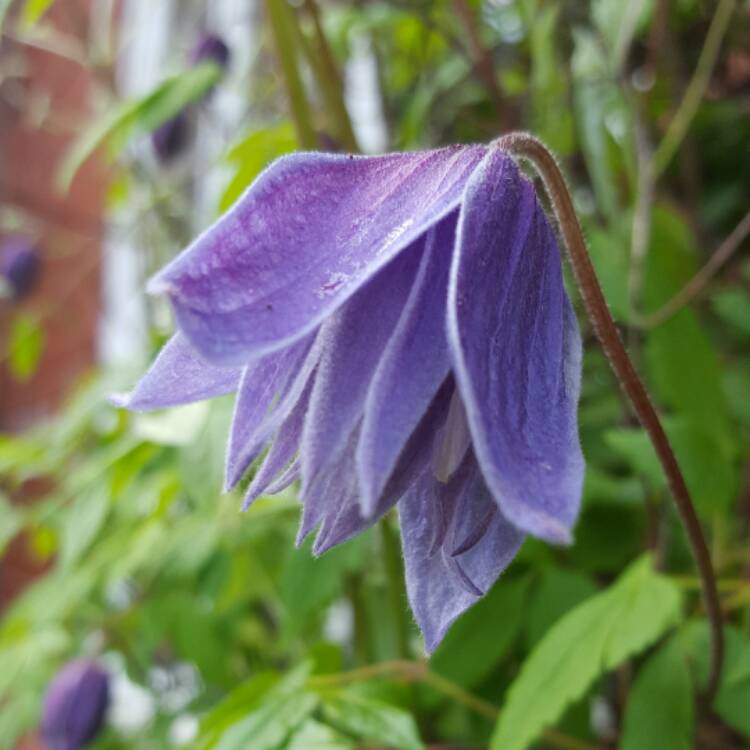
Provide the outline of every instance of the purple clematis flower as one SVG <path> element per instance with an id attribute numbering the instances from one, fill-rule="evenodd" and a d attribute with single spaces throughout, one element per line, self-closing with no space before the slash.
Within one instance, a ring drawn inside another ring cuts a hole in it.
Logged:
<path id="1" fill-rule="evenodd" d="M 203 33 L 199 38 L 190 53 L 189 57 L 191 64 L 197 64 L 206 61 L 213 61 L 223 68 L 227 68 L 229 64 L 231 55 L 228 46 L 218 35 L 209 33 Z"/>
<path id="2" fill-rule="evenodd" d="M 107 673 L 94 662 L 82 659 L 70 662 L 60 670 L 50 684 L 44 702 L 41 731 L 48 750 L 76 750 L 83 747 L 96 737 L 102 727 L 109 702 L 109 679 Z"/>
<path id="3" fill-rule="evenodd" d="M 556 238 L 531 186 L 507 154 L 494 145 L 451 147 L 433 151 L 365 157 L 311 153 L 287 156 L 270 165 L 229 212 L 154 278 L 149 290 L 169 295 L 179 330 L 132 393 L 120 402 L 134 410 L 155 409 L 237 391 L 226 466 L 226 487 L 234 487 L 251 464 L 266 453 L 248 488 L 245 507 L 262 494 L 273 494 L 300 478 L 303 509 L 299 540 L 317 528 L 316 555 L 364 531 L 397 504 L 400 518 L 409 600 L 430 652 L 438 645 L 452 621 L 487 592 L 529 534 L 556 543 L 569 543 L 580 502 L 584 466 L 578 438 L 576 414 L 581 370 L 581 341 L 575 316 L 565 292 Z"/>

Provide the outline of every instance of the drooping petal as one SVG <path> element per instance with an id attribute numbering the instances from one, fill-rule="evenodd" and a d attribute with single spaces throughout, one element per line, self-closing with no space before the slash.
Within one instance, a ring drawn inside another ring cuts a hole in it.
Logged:
<path id="1" fill-rule="evenodd" d="M 528 533 L 557 543 L 570 541 L 570 529 L 579 511 L 583 474 L 583 461 L 578 438 L 576 414 L 580 381 L 581 343 L 577 325 L 563 286 L 559 252 L 552 230 L 530 184 L 522 177 L 512 160 L 496 148 L 489 152 L 468 183 L 458 226 L 456 248 L 449 287 L 448 333 L 454 372 L 465 408 L 475 453 L 485 480 L 503 516 Z"/>
<path id="2" fill-rule="evenodd" d="M 410 604 L 424 637 L 426 650 L 429 654 L 436 648 L 455 619 L 485 594 L 514 557 L 523 541 L 523 534 L 504 519 L 494 506 L 494 502 L 482 479 L 479 468 L 470 456 L 448 485 L 437 481 L 429 467 L 398 503 L 407 587 Z M 446 514 L 449 530 L 454 526 L 458 514 L 473 506 L 474 515 L 480 517 L 491 511 L 491 521 L 470 549 L 453 556 L 447 547 L 453 541 L 447 536 L 441 549 L 435 549 L 435 519 Z"/>
<path id="3" fill-rule="evenodd" d="M 456 215 L 450 215 L 428 233 L 425 250 L 417 276 L 400 319 L 383 353 L 370 385 L 365 405 L 362 433 L 357 452 L 357 463 L 361 491 L 360 502 L 364 515 L 371 515 L 404 447 L 450 370 L 450 363 L 444 325 L 447 296 L 447 285 L 455 234 Z"/>
<path id="4" fill-rule="evenodd" d="M 473 457 L 469 454 L 452 480 L 446 484 L 438 481 L 429 466 L 399 502 L 399 515 L 406 573 L 406 586 L 410 604 L 424 638 L 428 654 L 436 648 L 454 620 L 486 594 L 517 553 L 523 541 L 523 534 L 504 519 L 497 509 Z M 489 521 L 470 549 L 452 555 L 450 550 L 457 527 L 469 528 L 478 520 L 489 517 Z M 434 523 L 447 523 L 448 531 L 441 548 L 436 548 Z M 464 519 L 459 516 L 468 511 L 472 519 Z"/>
<path id="5" fill-rule="evenodd" d="M 373 278 L 328 321 L 321 332 L 324 342 L 301 442 L 301 458 L 303 485 L 308 486 L 337 458 L 347 442 L 352 442 L 352 432 L 361 421 L 368 390 L 382 353 L 393 333 L 416 278 L 426 241 L 423 236 Z"/>
<path id="6" fill-rule="evenodd" d="M 111 401 L 118 406 L 134 411 L 148 411 L 186 404 L 227 394 L 237 390 L 242 373 L 242 367 L 222 367 L 210 364 L 197 354 L 179 331 L 164 346 L 151 366 L 132 391 L 128 394 L 111 396 Z"/>
<path id="7" fill-rule="evenodd" d="M 266 444 L 287 418 L 304 392 L 317 364 L 319 349 L 315 346 L 315 335 L 310 335 L 282 351 L 268 355 L 247 367 L 239 386 L 230 433 L 225 472 L 225 489 L 228 490 L 235 486 L 249 466 L 260 454 Z"/>
<path id="8" fill-rule="evenodd" d="M 320 473 L 311 480 L 307 480 L 304 467 L 304 461 L 302 461 L 302 473 L 303 481 L 300 499 L 303 505 L 302 517 L 296 543 L 300 545 L 308 535 L 326 519 L 334 520 L 345 506 L 357 508 L 359 491 L 354 461 L 356 443 L 360 430 L 356 426 L 347 445 L 334 458 L 329 464 L 326 471 Z"/>
<path id="9" fill-rule="evenodd" d="M 464 185 L 487 148 L 480 146 L 461 146 L 432 151 L 369 157 L 321 154 L 294 154 L 276 161 L 255 182 L 233 208 L 152 280 L 149 291 L 168 293 L 178 323 L 196 349 L 214 363 L 239 364 L 292 342 L 316 327 L 385 264 L 459 204 Z"/>
<path id="10" fill-rule="evenodd" d="M 296 478 L 298 466 L 291 472 L 286 472 L 298 452 L 300 440 L 314 380 L 314 376 L 309 378 L 300 397 L 279 429 L 271 444 L 268 453 L 249 486 L 242 508 L 245 511 L 256 499 L 279 484 L 278 480 L 290 483 Z"/>

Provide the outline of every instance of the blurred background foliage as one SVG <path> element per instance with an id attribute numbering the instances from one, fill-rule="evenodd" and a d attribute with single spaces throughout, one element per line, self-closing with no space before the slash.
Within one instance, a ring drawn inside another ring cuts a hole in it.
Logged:
<path id="1" fill-rule="evenodd" d="M 0 630 L 0 746 L 10 748 L 37 725 L 44 687 L 61 663 L 80 654 L 99 658 L 112 674 L 114 706 L 95 748 L 305 750 L 537 747 L 634 750 L 750 747 L 750 271 L 750 3 L 731 0 L 414 0 L 249 2 L 254 40 L 226 35 L 232 57 L 227 71 L 211 62 L 188 66 L 184 54 L 207 24 L 206 2 L 181 3 L 165 66 L 138 97 L 124 94 L 111 72 L 124 46 L 110 2 L 107 32 L 75 44 L 56 30 L 49 14 L 70 2 L 4 1 L 2 94 L 16 73 L 7 61 L 35 44 L 57 54 L 74 54 L 100 78 L 90 116 L 48 178 L 65 191 L 92 155 L 109 160 L 107 221 L 122 226 L 138 247 L 138 284 L 231 203 L 271 160 L 296 148 L 395 150 L 492 139 L 512 129 L 529 129 L 555 150 L 571 182 L 594 261 L 613 312 L 661 411 L 710 541 L 727 621 L 728 657 L 713 712 L 696 702 L 707 670 L 707 634 L 695 571 L 655 456 L 624 401 L 584 320 L 586 351 L 580 421 L 587 466 L 584 507 L 573 547 L 561 549 L 530 542 L 492 591 L 456 624 L 430 661 L 406 607 L 395 519 L 316 560 L 293 544 L 299 512 L 293 492 L 260 501 L 245 515 L 238 512 L 241 495 L 221 495 L 224 442 L 232 403 L 224 399 L 146 416 L 118 412 L 105 396 L 130 384 L 169 331 L 160 301 L 144 302 L 148 332 L 144 354 L 91 372 L 64 409 L 32 430 L 0 436 L 0 549 L 19 538 L 45 572 L 3 611 Z M 43 311 L 9 307 L 3 362 L 18 380 L 33 374 L 45 346 Z M 151 148 L 152 131 L 184 116 L 191 132 L 165 157 Z M 236 115 L 220 122 L 215 112 L 229 96 Z M 362 65 L 372 73 L 370 91 L 359 91 Z"/>

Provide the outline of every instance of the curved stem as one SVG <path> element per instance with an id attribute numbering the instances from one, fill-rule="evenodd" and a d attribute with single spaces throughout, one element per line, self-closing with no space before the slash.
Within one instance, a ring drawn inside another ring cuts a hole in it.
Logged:
<path id="1" fill-rule="evenodd" d="M 528 160 L 542 177 L 555 213 L 577 284 L 594 331 L 622 388 L 631 402 L 638 418 L 653 444 L 666 476 L 683 525 L 686 531 L 700 576 L 704 599 L 711 630 L 711 668 L 705 698 L 710 705 L 719 683 L 723 658 L 723 640 L 722 617 L 715 576 L 708 548 L 687 487 L 673 451 L 647 391 L 626 351 L 611 315 L 593 267 L 567 185 L 554 157 L 538 139 L 526 133 L 512 133 L 495 140 L 497 146 L 512 155 Z"/>

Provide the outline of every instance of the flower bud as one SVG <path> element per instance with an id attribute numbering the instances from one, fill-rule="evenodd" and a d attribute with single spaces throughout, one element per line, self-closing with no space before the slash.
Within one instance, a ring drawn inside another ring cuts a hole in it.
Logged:
<path id="1" fill-rule="evenodd" d="M 151 135 L 151 141 L 155 153 L 160 162 L 167 163 L 171 161 L 181 154 L 187 145 L 190 135 L 190 124 L 188 114 L 184 110 L 154 130 Z"/>
<path id="2" fill-rule="evenodd" d="M 70 662 L 59 671 L 50 684 L 44 701 L 41 732 L 49 750 L 76 750 L 83 747 L 97 736 L 102 727 L 109 702 L 109 681 L 107 673 L 94 662 L 82 659 Z"/>
<path id="3" fill-rule="evenodd" d="M 226 69 L 229 63 L 230 57 L 230 52 L 228 47 L 220 37 L 214 34 L 203 33 L 191 51 L 189 58 L 191 63 L 195 65 L 205 61 L 212 61 L 218 64 L 222 68 Z"/>
<path id="4" fill-rule="evenodd" d="M 0 282 L 7 291 L 7 296 L 16 301 L 25 296 L 34 286 L 39 275 L 40 265 L 39 253 L 33 243 L 27 237 L 15 236 L 5 240 L 0 248 Z"/>

